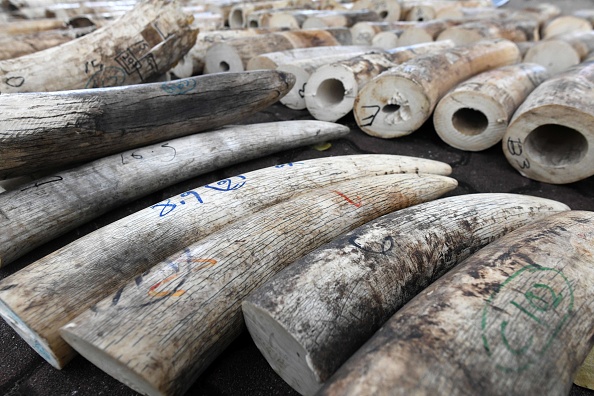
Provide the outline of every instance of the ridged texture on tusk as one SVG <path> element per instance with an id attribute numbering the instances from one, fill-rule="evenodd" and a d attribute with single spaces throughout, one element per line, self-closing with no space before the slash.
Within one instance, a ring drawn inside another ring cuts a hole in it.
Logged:
<path id="1" fill-rule="evenodd" d="M 253 290 L 293 261 L 344 232 L 386 213 L 438 197 L 456 187 L 455 180 L 442 176 L 428 175 L 385 175 L 331 185 L 269 208 L 239 221 L 169 257 L 154 267 L 139 280 L 131 282 L 61 329 L 61 335 L 78 351 L 108 373 L 141 393 L 153 395 L 181 395 L 210 363 L 242 330 L 241 301 Z"/>
<path id="2" fill-rule="evenodd" d="M 441 199 L 392 213 L 360 227 L 307 255 L 273 278 L 249 296 L 243 304 L 243 314 L 252 338 L 271 366 L 286 382 L 303 395 L 313 395 L 333 373 L 399 309 L 414 296 L 457 264 L 492 241 L 521 226 L 557 212 L 569 210 L 566 205 L 543 198 L 511 194 L 474 194 Z"/>
<path id="3" fill-rule="evenodd" d="M 304 100 L 309 112 L 317 119 L 328 121 L 336 121 L 352 111 L 357 93 L 368 82 L 378 75 L 392 67 L 420 56 L 454 47 L 450 40 L 445 41 L 428 43 L 405 47 L 394 48 L 383 53 L 377 53 L 362 55 L 339 61 L 320 67 L 312 73 L 304 87 Z M 279 70 L 291 71 L 291 69 L 279 68 Z M 289 96 L 288 94 L 281 102 Z"/>
<path id="4" fill-rule="evenodd" d="M 594 280 L 594 212 L 568 212 L 554 215 L 516 230 L 479 251 L 426 289 L 401 309 L 350 359 L 346 362 L 321 391 L 319 395 L 427 395 L 442 394 L 469 395 L 479 393 L 483 395 L 568 395 L 576 371 L 594 343 L 592 337 L 594 301 L 591 297 Z"/>
<path id="5" fill-rule="evenodd" d="M 192 15 L 184 13 L 175 1 L 163 0 L 144 0 L 123 16 L 107 26 L 76 40 L 32 54 L 13 59 L 0 61 L 0 93 L 55 91 L 137 84 L 146 81 L 167 71 L 193 46 L 196 40 L 197 30 L 191 29 Z"/>
<path id="6" fill-rule="evenodd" d="M 240 162 L 288 149 L 323 142 L 344 136 L 350 132 L 348 128 L 339 124 L 303 120 L 229 127 L 219 131 L 204 133 L 176 139 L 106 157 L 75 168 L 61 171 L 43 178 L 32 181 L 0 196 L 0 226 L 4 230 L 0 235 L 0 266 L 4 266 L 44 243 L 120 205 L 186 179 Z"/>
<path id="7" fill-rule="evenodd" d="M 441 162 L 409 157 L 385 155 L 357 155 L 303 161 L 275 166 L 247 173 L 194 189 L 163 201 L 99 229 L 79 239 L 0 281 L 0 312 L 26 341 L 53 366 L 61 368 L 76 354 L 59 336 L 58 329 L 95 303 L 125 284 L 130 279 L 141 274 L 157 262 L 214 232 L 231 222 L 309 190 L 348 180 L 378 175 L 401 173 L 431 173 L 448 175 L 451 171 L 450 166 Z"/>
<path id="8" fill-rule="evenodd" d="M 266 70 L 211 76 L 202 76 L 168 82 L 119 87 L 48 93 L 36 93 L 0 95 L 0 178 L 9 178 L 42 170 L 94 159 L 126 150 L 214 128 L 237 121 L 274 103 L 290 90 L 294 83 L 293 75 L 281 72 Z"/>
<path id="9" fill-rule="evenodd" d="M 519 62 L 519 50 L 512 42 L 505 40 L 487 40 L 465 46 L 459 46 L 443 52 L 418 57 L 395 67 L 381 74 L 368 83 L 358 94 L 354 106 L 355 119 L 359 127 L 367 134 L 384 138 L 391 138 L 405 136 L 417 130 L 431 115 L 438 101 L 453 87 L 464 80 L 484 71 Z"/>

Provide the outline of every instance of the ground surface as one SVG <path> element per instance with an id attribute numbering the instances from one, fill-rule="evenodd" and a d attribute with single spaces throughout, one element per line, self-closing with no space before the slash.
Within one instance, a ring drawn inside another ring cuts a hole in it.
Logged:
<path id="1" fill-rule="evenodd" d="M 483 192 L 507 192 L 527 194 L 559 200 L 567 204 L 573 209 L 594 211 L 594 177 L 568 185 L 556 186 L 532 181 L 521 176 L 507 163 L 499 145 L 480 153 L 467 153 L 452 148 L 441 142 L 429 123 L 414 134 L 397 140 L 383 140 L 367 136 L 357 128 L 351 116 L 346 116 L 342 121 L 353 129 L 346 138 L 333 142 L 329 150 L 322 152 L 309 148 L 296 149 L 224 169 L 170 187 L 118 209 L 41 247 L 7 268 L 0 270 L 0 280 L 28 264 L 86 234 L 133 212 L 194 187 L 271 165 L 318 157 L 366 153 L 383 153 L 409 155 L 438 160 L 448 163 L 453 167 L 453 177 L 459 181 L 459 187 L 449 195 Z M 62 371 L 55 370 L 38 356 L 10 327 L 0 320 L 0 395 L 78 395 L 136 395 L 129 388 L 108 376 L 80 356 Z M 195 383 L 188 394 L 215 395 L 287 395 L 296 394 L 269 367 L 245 331 L 210 367 Z M 291 111 L 278 104 L 245 122 L 266 122 L 279 120 L 310 119 L 305 111 Z M 565 10 L 594 7 L 594 0 L 557 1 Z M 510 6 L 519 7 L 525 4 L 537 4 L 536 0 L 520 2 L 512 0 Z M 577 395 L 594 393 L 574 386 L 571 393 Z"/>

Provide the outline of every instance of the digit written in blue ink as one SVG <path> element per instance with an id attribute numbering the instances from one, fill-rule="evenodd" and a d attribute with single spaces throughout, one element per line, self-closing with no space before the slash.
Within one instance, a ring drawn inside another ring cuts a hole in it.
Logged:
<path id="1" fill-rule="evenodd" d="M 301 164 L 305 164 L 302 162 L 298 162 L 292 163 L 294 162 L 290 162 L 286 164 L 280 164 L 275 166 L 275 168 L 293 167 L 294 165 Z"/>

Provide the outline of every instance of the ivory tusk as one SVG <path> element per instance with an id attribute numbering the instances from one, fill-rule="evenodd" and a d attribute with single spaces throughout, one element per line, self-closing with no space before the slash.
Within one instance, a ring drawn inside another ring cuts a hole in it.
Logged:
<path id="1" fill-rule="evenodd" d="M 1 217 L 0 222 L 3 231 L 0 235 L 0 266 L 4 266 L 44 243 L 120 205 L 184 180 L 233 164 L 291 148 L 323 142 L 344 136 L 349 132 L 349 128 L 336 124 L 311 121 L 289 121 L 230 127 L 222 130 L 179 138 L 171 141 L 137 149 L 103 158 L 71 170 L 67 170 L 21 185 L 18 189 L 0 196 Z"/>
<path id="2" fill-rule="evenodd" d="M 353 3 L 352 10 L 366 9 L 374 11 L 379 15 L 382 20 L 387 22 L 398 21 L 401 19 L 401 8 L 399 0 L 359 0 Z"/>
<path id="3" fill-rule="evenodd" d="M 594 51 L 594 31 L 582 32 L 570 32 L 537 42 L 527 51 L 523 61 L 537 63 L 545 67 L 553 75 L 564 71 L 569 68 L 578 64 L 587 57 L 590 52 Z"/>
<path id="4" fill-rule="evenodd" d="M 281 103 L 292 109 L 298 110 L 302 110 L 306 108 L 305 94 L 305 90 L 311 75 L 319 68 L 334 62 L 352 58 L 366 54 L 376 54 L 382 50 L 373 49 L 367 46 L 367 50 L 361 50 L 357 52 L 329 54 L 325 56 L 320 56 L 313 58 L 298 60 L 278 66 L 277 70 L 293 74 L 296 78 L 296 82 L 292 89 L 281 99 Z M 320 48 L 328 48 L 326 47 L 317 47 Z"/>
<path id="5" fill-rule="evenodd" d="M 170 82 L 77 91 L 0 95 L 0 130 L 2 134 L 0 149 L 0 178 L 8 178 L 44 169 L 93 159 L 136 147 L 190 134 L 231 123 L 260 110 L 279 100 L 294 84 L 294 76 L 276 71 L 255 71 L 235 74 L 196 77 Z"/>
<path id="6" fill-rule="evenodd" d="M 141 274 L 159 261 L 225 226 L 231 222 L 252 214 L 269 206 L 294 197 L 305 191 L 344 181 L 378 175 L 407 172 L 448 174 L 452 171 L 448 165 L 435 161 L 409 157 L 382 155 L 358 155 L 342 157 L 324 158 L 279 165 L 230 178 L 171 197 L 150 207 L 128 216 L 81 238 L 0 281 L 0 314 L 11 323 L 17 332 L 45 359 L 56 368 L 62 368 L 76 354 L 59 336 L 58 329 L 107 295 L 114 292 L 132 278 Z M 84 281 L 92 274 L 91 282 Z"/>
<path id="7" fill-rule="evenodd" d="M 0 34 L 4 36 L 24 34 L 31 34 L 49 30 L 64 29 L 67 27 L 64 21 L 56 19 L 40 19 L 38 20 L 29 20 L 13 21 L 0 24 Z"/>
<path id="8" fill-rule="evenodd" d="M 548 78 L 547 69 L 537 64 L 522 63 L 517 65 L 507 66 L 482 73 L 461 83 L 441 99 L 435 109 L 433 116 L 433 122 L 436 132 L 442 140 L 451 146 L 465 151 L 482 151 L 500 142 L 507 129 L 508 123 L 517 108 L 535 88 Z"/>
<path id="9" fill-rule="evenodd" d="M 270 33 L 269 29 L 244 29 L 242 30 L 222 30 L 202 32 L 199 33 L 195 44 L 171 71 L 179 78 L 185 78 L 197 75 L 202 74 L 204 67 L 206 53 L 209 47 L 216 43 L 225 41 L 240 37 L 246 37 L 257 36 L 264 33 Z"/>
<path id="10" fill-rule="evenodd" d="M 319 395 L 340 395 L 385 394 L 398 395 L 447 393 L 452 394 L 514 395 L 540 394 L 555 395 L 569 394 L 574 374 L 592 346 L 592 312 L 594 308 L 591 292 L 594 281 L 594 250 L 591 242 L 594 237 L 594 213 L 572 211 L 554 215 L 514 231 L 479 251 L 423 291 L 388 320 L 378 332 L 347 361 L 321 391 Z"/>
<path id="11" fill-rule="evenodd" d="M 184 14 L 175 1 L 159 0 L 144 0 L 123 16 L 104 28 L 62 45 L 10 60 L 0 61 L 0 93 L 53 91 L 135 84 L 146 81 L 169 70 L 195 43 L 197 31 L 191 28 L 192 16 Z"/>
<path id="12" fill-rule="evenodd" d="M 250 334 L 270 365 L 286 382 L 302 395 L 313 395 L 334 372 L 401 307 L 410 299 L 450 269 L 479 249 L 514 229 L 551 214 L 569 209 L 566 205 L 542 198 L 510 194 L 473 194 L 442 199 L 392 213 L 358 228 L 302 258 L 252 293 L 243 303 L 243 314 Z"/>
<path id="13" fill-rule="evenodd" d="M 446 9 L 449 9 L 453 7 L 464 7 L 468 8 L 475 7 L 491 7 L 492 5 L 491 0 L 485 0 L 443 1 L 436 0 L 432 1 L 426 1 L 410 2 L 406 1 L 401 4 L 402 12 L 405 17 L 404 19 L 408 21 L 414 21 L 421 22 L 436 19 L 438 13 Z"/>
<path id="14" fill-rule="evenodd" d="M 391 138 L 405 136 L 417 130 L 430 116 L 439 99 L 445 95 L 449 89 L 466 79 L 487 70 L 519 62 L 519 50 L 512 42 L 505 40 L 491 40 L 458 47 L 438 53 L 418 57 L 383 73 L 372 80 L 358 93 L 353 109 L 358 126 L 367 134 L 384 138 Z"/>
<path id="15" fill-rule="evenodd" d="M 344 27 L 325 30 L 306 30 L 271 33 L 254 37 L 237 38 L 212 45 L 206 52 L 205 66 L 204 73 L 216 73 L 230 71 L 240 71 L 244 70 L 249 60 L 258 55 L 265 53 L 274 52 L 297 48 L 324 46 L 350 45 L 350 31 Z"/>
<path id="16" fill-rule="evenodd" d="M 575 32 L 579 31 L 584 32 L 590 31 L 594 29 L 593 25 L 588 20 L 574 16 L 568 15 L 563 15 L 549 21 L 542 29 L 542 36 L 544 39 L 571 32 Z"/>
<path id="17" fill-rule="evenodd" d="M 440 196 L 456 186 L 455 180 L 441 176 L 388 175 L 368 178 L 332 185 L 279 204 L 239 221 L 169 257 L 151 269 L 149 275 L 143 275 L 142 283 L 129 282 L 118 294 L 118 301 L 113 305 L 113 297 L 106 298 L 61 329 L 62 337 L 80 353 L 109 374 L 141 393 L 153 395 L 181 395 L 210 363 L 242 330 L 241 301 L 252 291 L 293 261 L 344 232 L 386 213 Z M 165 365 L 150 364 L 157 361 Z"/>
<path id="18" fill-rule="evenodd" d="M 250 59 L 247 64 L 246 70 L 271 69 L 277 69 L 279 66 L 302 60 L 314 60 L 321 57 L 337 57 L 342 58 L 349 55 L 354 56 L 374 50 L 367 46 L 331 46 L 327 47 L 320 47 L 298 48 L 275 52 L 261 54 Z M 294 88 L 298 85 L 296 81 Z"/>
<path id="19" fill-rule="evenodd" d="M 274 1 L 263 1 L 252 3 L 240 3 L 235 5 L 231 8 L 228 20 L 229 27 L 232 29 L 239 29 L 247 27 L 247 17 L 250 13 L 261 10 L 265 10 L 276 9 L 290 6 L 292 2 L 285 0 L 276 0 Z"/>
<path id="20" fill-rule="evenodd" d="M 303 22 L 302 27 L 304 29 L 322 29 L 334 27 L 350 27 L 359 22 L 377 22 L 381 21 L 381 17 L 373 10 L 362 9 L 360 10 L 355 10 L 341 11 L 337 10 L 331 11 L 325 11 L 309 17 Z"/>
<path id="21" fill-rule="evenodd" d="M 372 41 L 376 34 L 386 31 L 398 29 L 403 30 L 412 27 L 414 23 L 408 22 L 359 22 L 350 28 L 353 45 L 371 45 Z"/>
<path id="22" fill-rule="evenodd" d="M 422 44 L 406 47 L 399 47 L 385 53 L 363 55 L 350 59 L 323 66 L 313 72 L 308 80 L 304 90 L 304 100 L 311 115 L 320 120 L 337 120 L 348 114 L 352 110 L 357 94 L 367 82 L 388 69 L 415 57 L 451 48 L 455 45 L 450 40 L 438 42 Z M 291 69 L 281 69 L 287 71 Z"/>
<path id="23" fill-rule="evenodd" d="M 93 32 L 97 28 L 94 26 L 89 27 L 72 29 L 49 30 L 31 34 L 10 36 L 0 38 L 0 60 L 10 59 L 29 54 L 49 48 L 54 47 Z"/>
<path id="24" fill-rule="evenodd" d="M 594 121 L 594 59 L 582 63 L 546 81 L 533 91 L 515 113 L 503 138 L 503 151 L 509 163 L 524 176 L 539 181 L 555 184 L 571 183 L 594 175 L 594 135 L 592 128 Z"/>
<path id="25" fill-rule="evenodd" d="M 472 22 L 450 27 L 444 30 L 437 36 L 437 40 L 449 39 L 453 41 L 458 45 L 468 44 L 486 39 L 492 39 L 501 38 L 516 42 L 535 41 L 539 41 L 539 25 L 537 21 L 533 19 L 505 19 L 501 20 L 493 20 Z"/>
<path id="26" fill-rule="evenodd" d="M 379 48 L 386 49 L 390 49 L 399 47 L 399 41 L 400 37 L 404 34 L 405 30 L 399 29 L 390 30 L 378 33 L 373 37 L 372 41 L 372 45 Z"/>
<path id="27" fill-rule="evenodd" d="M 565 40 L 548 39 L 537 42 L 535 42 L 527 50 L 523 58 L 524 62 L 534 63 L 545 67 L 549 74 L 554 75 L 564 71 L 580 63 L 580 57 L 578 52 Z"/>

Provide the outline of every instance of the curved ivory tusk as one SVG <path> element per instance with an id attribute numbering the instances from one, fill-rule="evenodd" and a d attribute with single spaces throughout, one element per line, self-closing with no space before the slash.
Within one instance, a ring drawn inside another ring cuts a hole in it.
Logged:
<path id="1" fill-rule="evenodd" d="M 551 20 L 546 25 L 542 27 L 542 36 L 544 39 L 571 32 L 587 32 L 593 30 L 593 25 L 588 20 L 574 16 L 568 15 L 563 15 Z"/>
<path id="2" fill-rule="evenodd" d="M 297 110 L 302 110 L 306 108 L 305 94 L 305 90 L 312 74 L 319 68 L 334 62 L 352 58 L 365 54 L 373 54 L 384 51 L 367 47 L 367 49 L 356 52 L 344 53 L 335 53 L 308 59 L 298 60 L 278 66 L 277 70 L 293 74 L 296 78 L 296 82 L 292 89 L 281 99 L 281 103 L 290 108 Z M 321 49 L 326 47 L 317 47 Z"/>
<path id="3" fill-rule="evenodd" d="M 567 212 L 554 215 L 516 230 L 481 250 L 430 286 L 401 309 L 342 367 L 322 390 L 319 395 L 350 395 L 373 394 L 382 395 L 439 394 L 528 395 L 546 394 L 557 395 L 568 394 L 574 374 L 592 346 L 592 311 L 594 307 L 591 292 L 594 281 L 594 212 Z"/>
<path id="4" fill-rule="evenodd" d="M 439 102 L 433 114 L 433 123 L 437 133 L 442 140 L 451 146 L 462 150 L 475 151 L 484 150 L 498 143 L 505 133 L 510 119 L 515 111 L 531 92 L 547 78 L 548 74 L 545 68 L 537 64 L 523 63 L 485 72 L 463 82 L 443 97 Z"/>
<path id="5" fill-rule="evenodd" d="M 401 307 L 410 299 L 454 266 L 490 242 L 521 226 L 550 214 L 569 209 L 566 205 L 542 198 L 510 194 L 473 194 L 442 199 L 396 212 L 360 227 L 302 258 L 250 295 L 243 304 L 243 313 L 250 334 L 270 365 L 286 382 L 303 395 L 313 395 L 334 372 Z"/>
<path id="6" fill-rule="evenodd" d="M 4 36 L 39 33 L 39 32 L 58 29 L 67 29 L 66 23 L 62 20 L 54 19 L 39 19 L 37 20 L 25 20 L 13 21 L 0 24 L 0 33 Z"/>
<path id="7" fill-rule="evenodd" d="M 458 45 L 468 44 L 482 40 L 500 38 L 509 40 L 514 42 L 539 41 L 539 26 L 538 21 L 531 19 L 524 19 L 510 18 L 512 19 L 494 20 L 485 20 L 461 24 L 456 26 L 450 27 L 444 30 L 438 35 L 437 40 L 449 39 L 453 41 Z"/>
<path id="8" fill-rule="evenodd" d="M 143 0 L 129 12 L 109 25 L 85 36 L 61 45 L 18 58 L 0 61 L 0 93 L 54 91 L 136 84 L 148 80 L 165 72 L 192 47 L 196 39 L 197 31 L 191 28 L 193 17 L 182 12 L 175 1 L 161 0 Z"/>
<path id="9" fill-rule="evenodd" d="M 298 48 L 262 54 L 254 57 L 248 61 L 246 70 L 273 69 L 277 69 L 279 66 L 302 60 L 311 60 L 315 62 L 315 59 L 322 57 L 335 57 L 354 56 L 374 50 L 368 46 L 330 46 L 326 47 L 318 47 Z"/>
<path id="10" fill-rule="evenodd" d="M 14 329 L 54 367 L 61 368 L 74 356 L 74 351 L 58 336 L 58 329 L 83 311 L 156 263 L 233 221 L 249 215 L 308 190 L 348 180 L 391 173 L 414 172 L 449 174 L 452 168 L 440 162 L 409 157 L 382 155 L 358 155 L 353 156 L 326 158 L 279 165 L 223 180 L 170 198 L 106 226 L 83 237 L 32 264 L 0 282 L 0 315 L 13 317 Z M 89 274 L 93 274 L 91 281 L 87 282 Z"/>
<path id="11" fill-rule="evenodd" d="M 13 177 L 46 168 L 59 166 L 92 159 L 132 148 L 198 132 L 237 121 L 278 101 L 295 83 L 292 75 L 275 71 L 254 71 L 235 74 L 196 77 L 169 82 L 100 89 L 49 93 L 35 93 L 0 96 L 0 178 Z"/>
<path id="12" fill-rule="evenodd" d="M 16 190 L 0 195 L 0 225 L 3 231 L 0 235 L 0 267 L 6 265 L 40 245 L 94 218 L 119 205 L 189 178 L 240 162 L 296 147 L 323 142 L 344 136 L 350 131 L 342 125 L 312 121 L 287 121 L 271 123 L 228 127 L 224 130 L 189 136 L 103 158 L 70 170 L 66 170 L 21 186 Z"/>
<path id="13" fill-rule="evenodd" d="M 290 263 L 318 246 L 355 227 L 388 212 L 438 197 L 456 186 L 456 181 L 442 176 L 388 175 L 368 178 L 332 185 L 269 208 L 237 222 L 176 254 L 155 266 L 139 286 L 134 282 L 128 283 L 118 294 L 117 304 L 110 297 L 62 328 L 60 333 L 74 348 L 105 371 L 136 390 L 149 395 L 181 395 L 208 365 L 242 331 L 241 302 L 249 293 Z M 154 361 L 169 362 L 162 366 L 149 363 Z"/>
<path id="14" fill-rule="evenodd" d="M 9 59 L 29 54 L 49 48 L 54 47 L 93 32 L 97 28 L 94 26 L 72 29 L 61 29 L 44 31 L 35 33 L 15 36 L 7 36 L 0 38 L 0 60 Z"/>
<path id="15" fill-rule="evenodd" d="M 539 181 L 556 184 L 571 183 L 594 175 L 594 135 L 592 128 L 594 121 L 594 58 L 574 67 L 565 72 L 546 81 L 532 92 L 514 114 L 502 142 L 504 153 L 509 163 L 524 176 Z"/>
<path id="16" fill-rule="evenodd" d="M 324 30 L 308 30 L 271 33 L 252 37 L 238 38 L 214 44 L 206 52 L 204 73 L 215 73 L 231 71 L 240 71 L 244 70 L 249 60 L 264 53 L 274 52 L 297 48 L 324 46 L 350 45 L 350 31 L 345 28 L 335 28 Z"/>
<path id="17" fill-rule="evenodd" d="M 392 67 L 419 56 L 447 49 L 455 45 L 448 40 L 439 42 L 423 44 L 413 46 L 396 48 L 383 53 L 363 55 L 321 67 L 311 74 L 304 88 L 304 101 L 311 115 L 320 120 L 337 120 L 348 114 L 353 108 L 357 94 L 364 85 L 378 75 Z M 280 70 L 291 71 L 285 68 Z"/>
<path id="18" fill-rule="evenodd" d="M 354 112 L 357 124 L 366 134 L 384 138 L 391 138 L 405 136 L 417 130 L 430 116 L 439 99 L 445 95 L 449 89 L 466 79 L 481 72 L 498 67 L 519 62 L 519 50 L 512 42 L 505 40 L 493 40 L 480 42 L 465 46 L 461 46 L 445 51 L 416 58 L 383 73 L 372 80 L 359 92 L 355 101 Z"/>

